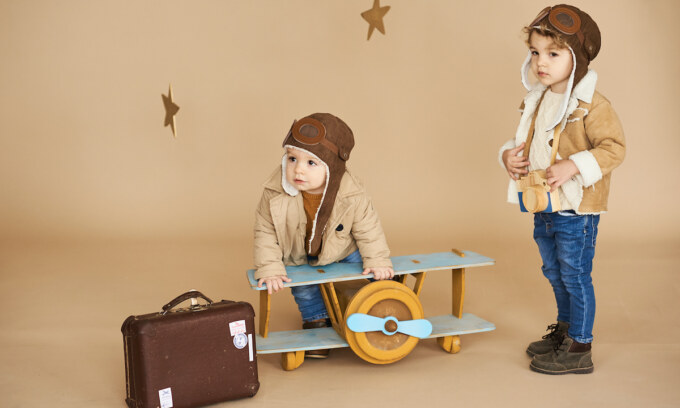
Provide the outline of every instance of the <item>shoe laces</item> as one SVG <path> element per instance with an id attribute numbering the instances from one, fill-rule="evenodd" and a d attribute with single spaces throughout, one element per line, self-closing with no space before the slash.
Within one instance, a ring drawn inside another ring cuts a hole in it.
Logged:
<path id="1" fill-rule="evenodd" d="M 550 332 L 542 337 L 542 339 L 547 339 L 553 342 L 553 347 L 556 352 L 562 343 L 565 336 L 563 332 L 559 330 L 559 324 L 550 324 L 547 328 Z"/>
<path id="2" fill-rule="evenodd" d="M 564 342 L 565 335 L 562 335 L 558 343 L 556 343 L 553 347 L 554 351 L 556 354 L 560 351 L 567 351 L 568 346 L 566 342 Z"/>

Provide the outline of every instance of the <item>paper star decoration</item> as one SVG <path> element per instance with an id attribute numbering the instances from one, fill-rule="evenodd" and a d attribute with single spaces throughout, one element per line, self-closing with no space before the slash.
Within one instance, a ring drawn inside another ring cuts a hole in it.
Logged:
<path id="1" fill-rule="evenodd" d="M 369 40 L 373 32 L 376 27 L 384 36 L 385 30 L 383 22 L 383 18 L 390 8 L 389 6 L 380 7 L 380 3 L 379 0 L 374 0 L 372 9 L 363 12 L 361 15 L 369 24 L 369 27 L 367 41 Z"/>
<path id="2" fill-rule="evenodd" d="M 162 98 L 166 113 L 164 123 L 165 128 L 169 125 L 171 126 L 173 137 L 176 138 L 176 125 L 175 116 L 179 109 L 179 106 L 174 103 L 172 99 L 172 88 L 170 83 L 169 87 L 168 96 L 162 94 Z"/>

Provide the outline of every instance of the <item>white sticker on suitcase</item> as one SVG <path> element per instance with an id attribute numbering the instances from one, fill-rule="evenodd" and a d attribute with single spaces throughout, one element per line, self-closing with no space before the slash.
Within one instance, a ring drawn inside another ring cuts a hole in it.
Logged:
<path id="1" fill-rule="evenodd" d="M 171 388 L 167 388 L 158 391 L 159 395 L 160 403 L 160 408 L 172 408 L 173 406 Z"/>
<path id="2" fill-rule="evenodd" d="M 229 323 L 229 327 L 231 336 L 235 336 L 237 334 L 242 333 L 246 333 L 246 325 L 245 320 L 240 320 Z"/>
<path id="3" fill-rule="evenodd" d="M 242 349 L 247 345 L 248 341 L 248 339 L 245 334 L 241 333 L 237 333 L 234 337 L 233 341 L 234 345 L 237 349 Z"/>
<path id="4" fill-rule="evenodd" d="M 249 355 L 249 361 L 252 362 L 253 360 L 253 351 L 252 338 L 252 334 L 248 334 Z"/>

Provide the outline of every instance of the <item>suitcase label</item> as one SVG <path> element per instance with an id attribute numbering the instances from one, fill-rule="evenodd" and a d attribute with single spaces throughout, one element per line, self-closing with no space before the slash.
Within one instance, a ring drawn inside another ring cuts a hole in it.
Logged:
<path id="1" fill-rule="evenodd" d="M 160 403 L 160 407 L 163 408 L 171 408 L 173 407 L 172 396 L 171 388 L 167 388 L 158 391 L 159 395 Z"/>
<path id="2" fill-rule="evenodd" d="M 245 320 L 237 320 L 239 321 L 234 321 L 230 323 L 229 322 L 229 327 L 231 336 L 235 336 L 237 334 L 245 334 L 246 332 L 246 325 Z"/>

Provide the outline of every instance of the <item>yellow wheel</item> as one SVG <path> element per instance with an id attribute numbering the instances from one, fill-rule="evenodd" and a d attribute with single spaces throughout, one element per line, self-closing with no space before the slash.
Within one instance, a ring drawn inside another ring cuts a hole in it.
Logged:
<path id="1" fill-rule="evenodd" d="M 461 348 L 460 340 L 460 336 L 447 336 L 443 337 L 440 337 L 436 339 L 441 348 L 448 352 L 452 354 L 458 353 Z"/>
<path id="2" fill-rule="evenodd" d="M 282 368 L 286 371 L 291 371 L 297 368 L 304 362 L 304 358 L 305 352 L 303 351 L 295 351 L 291 352 L 285 352 L 281 354 L 281 364 Z"/>
<path id="3" fill-rule="evenodd" d="M 386 331 L 393 334 L 387 334 L 383 331 L 361 332 L 354 332 L 347 327 L 347 318 L 355 313 L 366 314 L 381 318 L 391 316 L 400 321 L 422 319 L 424 315 L 421 303 L 413 291 L 404 285 L 395 281 L 387 280 L 370 283 L 358 291 L 349 302 L 345 314 L 345 321 L 343 327 L 346 339 L 351 349 L 362 359 L 373 364 L 387 364 L 395 362 L 408 355 L 416 345 L 419 338 L 396 332 L 394 322 L 388 321 L 385 325 Z"/>

